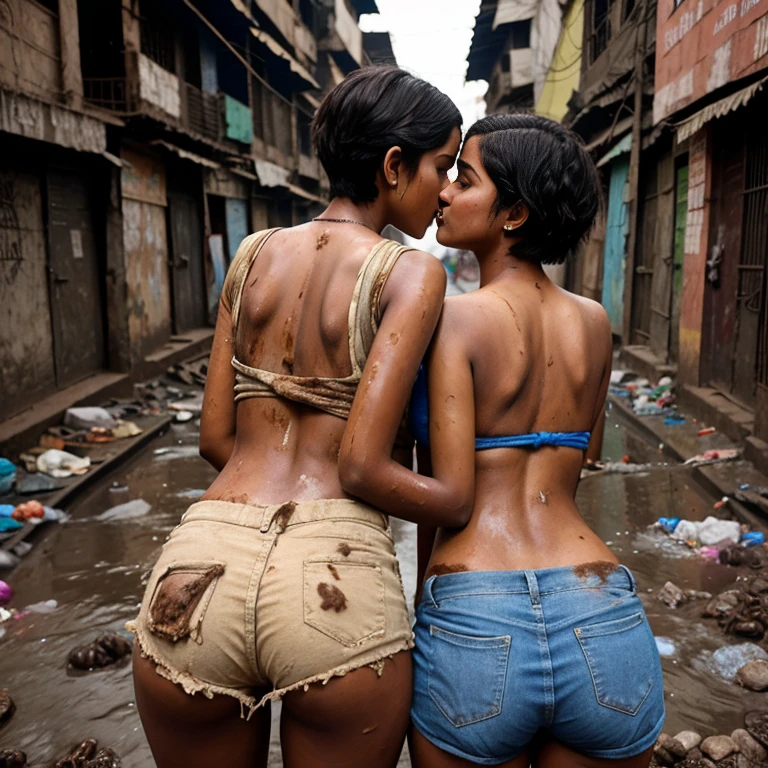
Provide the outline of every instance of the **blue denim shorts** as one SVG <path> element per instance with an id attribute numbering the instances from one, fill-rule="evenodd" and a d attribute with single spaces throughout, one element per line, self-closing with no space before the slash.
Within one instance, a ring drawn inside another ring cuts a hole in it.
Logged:
<path id="1" fill-rule="evenodd" d="M 437 747 L 478 764 L 493 765 L 517 758 L 541 730 L 578 753 L 598 758 L 621 759 L 635 756 L 653 745 L 662 728 L 665 716 L 662 673 L 656 645 L 630 571 L 622 565 L 605 574 L 572 567 L 522 571 L 463 572 L 428 578 L 416 614 L 412 721 L 419 732 Z"/>

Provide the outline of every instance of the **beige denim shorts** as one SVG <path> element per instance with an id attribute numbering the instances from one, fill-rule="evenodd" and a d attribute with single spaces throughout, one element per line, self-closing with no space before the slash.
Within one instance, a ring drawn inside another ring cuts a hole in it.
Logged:
<path id="1" fill-rule="evenodd" d="M 136 634 L 142 654 L 155 662 L 158 674 L 182 686 L 187 693 L 224 694 L 237 698 L 248 712 L 287 693 L 369 665 L 381 673 L 385 659 L 414 645 L 388 517 L 357 500 L 332 499 L 259 506 L 204 500 L 191 506 L 170 536 L 150 576 L 138 618 L 128 626 Z"/>

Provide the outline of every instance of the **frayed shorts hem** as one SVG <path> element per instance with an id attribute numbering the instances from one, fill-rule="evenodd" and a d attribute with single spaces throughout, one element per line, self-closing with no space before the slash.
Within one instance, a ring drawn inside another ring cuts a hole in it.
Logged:
<path id="1" fill-rule="evenodd" d="M 154 663 L 157 674 L 173 683 L 181 686 L 188 695 L 202 694 L 207 698 L 212 699 L 214 695 L 225 695 L 237 700 L 241 707 L 241 718 L 249 720 L 256 710 L 273 701 L 279 700 L 288 693 L 302 689 L 307 692 L 310 685 L 320 683 L 325 686 L 332 678 L 345 676 L 349 673 L 367 666 L 375 670 L 378 676 L 382 675 L 386 660 L 392 658 L 399 653 L 410 650 L 415 646 L 412 638 L 384 651 L 378 648 L 376 653 L 330 670 L 304 679 L 270 692 L 259 699 L 238 689 L 213 684 L 172 668 L 160 657 L 150 651 L 135 621 L 126 623 L 126 629 L 135 635 L 140 648 L 142 657 L 150 659 Z"/>

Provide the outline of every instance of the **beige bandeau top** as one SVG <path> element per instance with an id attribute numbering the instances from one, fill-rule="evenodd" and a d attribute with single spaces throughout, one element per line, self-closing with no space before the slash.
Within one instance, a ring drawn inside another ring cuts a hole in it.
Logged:
<path id="1" fill-rule="evenodd" d="M 345 377 L 321 377 L 289 375 L 248 366 L 233 356 L 232 365 L 236 371 L 235 402 L 254 397 L 280 397 L 311 406 L 338 417 L 348 417 L 380 320 L 380 299 L 387 279 L 399 257 L 410 248 L 389 240 L 383 240 L 372 248 L 359 270 L 348 315 L 348 341 L 352 373 Z M 272 229 L 253 234 L 243 240 L 230 266 L 223 289 L 229 301 L 231 309 L 233 339 L 236 335 L 245 283 L 253 263 L 269 238 L 278 229 Z"/>

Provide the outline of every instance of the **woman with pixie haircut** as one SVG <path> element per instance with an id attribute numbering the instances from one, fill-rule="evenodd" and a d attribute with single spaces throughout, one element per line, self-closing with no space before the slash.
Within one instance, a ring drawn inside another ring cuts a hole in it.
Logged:
<path id="1" fill-rule="evenodd" d="M 427 381 L 420 379 L 411 402 L 409 419 L 420 444 L 430 446 L 433 476 L 420 488 L 399 478 L 395 490 L 390 469 L 366 459 L 366 441 L 349 439 L 361 425 L 351 419 L 342 448 L 340 468 L 344 489 L 386 511 L 417 507 L 437 518 L 448 487 L 455 507 L 472 509 L 468 524 L 420 533 L 429 562 L 417 612 L 411 752 L 415 768 L 448 768 L 471 765 L 500 765 L 509 768 L 596 768 L 613 764 L 646 768 L 664 719 L 662 676 L 656 646 L 631 573 L 581 519 L 574 498 L 589 437 L 603 409 L 611 371 L 612 343 L 609 321 L 601 305 L 561 290 L 548 279 L 541 265 L 562 263 L 591 230 L 599 205 L 599 183 L 592 160 L 572 133 L 552 121 L 530 114 L 485 117 L 469 130 L 458 163 L 458 179 L 441 193 L 438 240 L 444 246 L 475 251 L 481 268 L 480 290 L 447 300 L 427 362 Z"/>
<path id="2" fill-rule="evenodd" d="M 407 729 L 412 687 L 410 650 L 413 640 L 388 518 L 382 511 L 349 497 L 339 482 L 338 457 L 352 408 L 359 422 L 351 443 L 374 431 L 384 459 L 410 467 L 413 447 L 402 424 L 411 385 L 439 318 L 445 287 L 445 271 L 434 257 L 381 238 L 379 233 L 388 223 L 419 239 L 434 218 L 460 143 L 460 114 L 449 98 L 427 83 L 395 67 L 362 69 L 350 75 L 323 99 L 313 126 L 314 145 L 330 180 L 332 201 L 322 216 L 300 226 L 256 233 L 243 241 L 229 269 L 221 298 L 202 413 L 200 452 L 220 473 L 199 502 L 192 505 L 170 536 L 150 577 L 135 629 L 137 637 L 134 670 L 137 704 L 158 768 L 226 766 L 232 768 L 266 767 L 270 736 L 270 702 L 282 699 L 281 730 L 284 764 L 289 768 L 356 766 L 392 768 L 398 761 Z M 437 525 L 452 523 L 450 515 L 427 518 Z"/>

